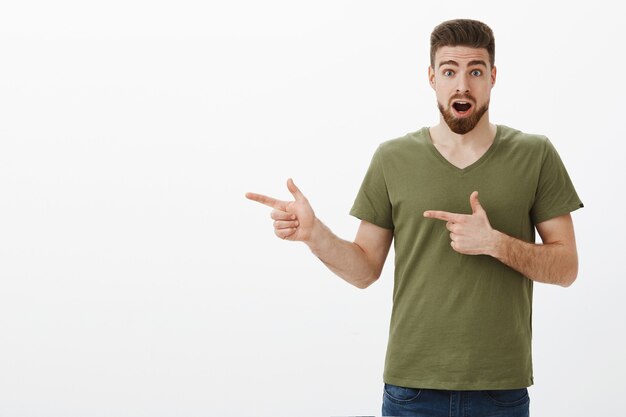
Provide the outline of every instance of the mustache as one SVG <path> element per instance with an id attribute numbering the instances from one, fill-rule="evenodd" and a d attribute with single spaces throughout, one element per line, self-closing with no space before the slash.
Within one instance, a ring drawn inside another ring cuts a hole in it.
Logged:
<path id="1" fill-rule="evenodd" d="M 476 101 L 474 97 L 470 94 L 455 94 L 455 95 L 451 97 L 450 102 L 451 103 L 455 100 L 470 101 L 468 102 L 476 103 Z"/>

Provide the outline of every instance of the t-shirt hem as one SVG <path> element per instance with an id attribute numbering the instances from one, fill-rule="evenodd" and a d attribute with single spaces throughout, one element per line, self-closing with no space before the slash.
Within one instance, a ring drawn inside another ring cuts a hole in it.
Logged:
<path id="1" fill-rule="evenodd" d="M 349 214 L 361 220 L 364 220 L 368 222 L 378 226 L 386 229 L 393 230 L 394 228 L 384 222 L 379 221 L 379 220 L 372 216 L 364 213 L 355 209 L 352 209 Z"/>
<path id="2" fill-rule="evenodd" d="M 388 375 L 384 375 L 384 383 L 410 388 L 421 389 L 419 388 L 428 389 L 459 390 L 498 390 L 526 388 L 533 385 L 533 378 L 526 379 L 504 380 L 495 381 L 491 380 L 485 381 L 477 380 L 469 382 L 459 381 L 451 381 L 447 382 L 438 380 L 423 380 L 411 378 L 394 377 Z"/>
<path id="3" fill-rule="evenodd" d="M 583 203 L 579 200 L 571 203 L 545 213 L 536 216 L 534 220 L 535 225 L 556 217 L 567 214 L 574 211 L 584 207 Z"/>

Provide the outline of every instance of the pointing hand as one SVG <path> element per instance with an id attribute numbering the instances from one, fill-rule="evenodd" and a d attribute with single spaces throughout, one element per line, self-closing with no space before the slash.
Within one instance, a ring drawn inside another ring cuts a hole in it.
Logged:
<path id="1" fill-rule="evenodd" d="M 275 199 L 264 195 L 253 193 L 246 193 L 246 198 L 263 204 L 273 208 L 270 218 L 274 219 L 274 231 L 277 236 L 285 240 L 300 241 L 307 241 L 311 236 L 311 232 L 313 228 L 315 217 L 314 211 L 306 198 L 294 183 L 292 179 L 287 180 L 287 187 L 295 199 L 294 201 L 284 201 Z"/>
<path id="2" fill-rule="evenodd" d="M 446 227 L 450 232 L 451 244 L 452 248 L 459 253 L 472 255 L 485 254 L 490 254 L 496 241 L 496 232 L 491 226 L 486 213 L 478 199 L 478 192 L 474 191 L 470 196 L 470 203 L 472 210 L 472 215 L 459 214 L 442 211 L 429 210 L 424 212 L 424 217 L 442 220 L 447 222 Z"/>

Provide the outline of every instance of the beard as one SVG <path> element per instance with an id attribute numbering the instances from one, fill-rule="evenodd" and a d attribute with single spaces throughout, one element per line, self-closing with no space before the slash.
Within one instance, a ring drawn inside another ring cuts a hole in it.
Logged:
<path id="1" fill-rule="evenodd" d="M 446 110 L 442 104 L 438 102 L 438 107 L 442 116 L 443 116 L 444 120 L 448 126 L 454 133 L 463 135 L 474 129 L 474 128 L 488 109 L 489 102 L 474 111 L 469 117 L 460 118 L 456 118 L 449 106 Z"/>

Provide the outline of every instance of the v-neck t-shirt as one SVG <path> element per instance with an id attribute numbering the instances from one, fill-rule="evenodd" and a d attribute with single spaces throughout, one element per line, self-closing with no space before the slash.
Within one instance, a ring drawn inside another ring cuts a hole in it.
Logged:
<path id="1" fill-rule="evenodd" d="M 433 144 L 427 127 L 381 144 L 375 152 L 350 213 L 355 217 L 393 231 L 395 258 L 393 302 L 383 382 L 406 387 L 454 390 L 522 389 L 533 384 L 531 341 L 533 281 L 489 255 L 464 255 L 453 250 L 445 221 L 423 217 L 425 210 L 441 210 L 455 213 L 472 214 L 468 196 L 476 190 L 493 228 L 515 238 L 534 243 L 536 224 L 578 209 L 583 205 L 555 148 L 545 136 L 528 134 L 503 125 L 497 125 L 496 135 L 492 144 L 480 158 L 466 168 L 459 168 L 445 159 Z"/>

